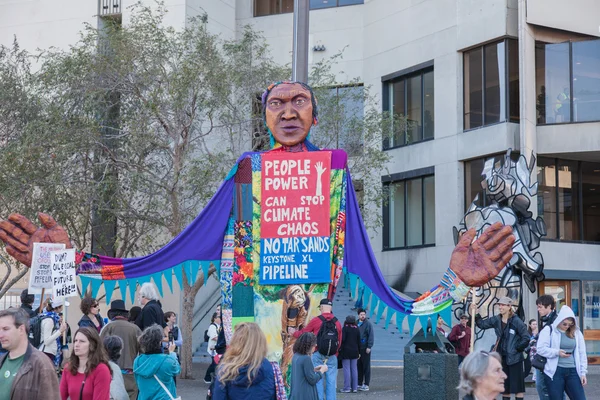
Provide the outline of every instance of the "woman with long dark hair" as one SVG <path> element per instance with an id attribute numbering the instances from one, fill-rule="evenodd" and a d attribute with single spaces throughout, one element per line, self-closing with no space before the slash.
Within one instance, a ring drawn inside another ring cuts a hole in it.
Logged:
<path id="1" fill-rule="evenodd" d="M 68 364 L 65 366 L 60 385 L 60 394 L 62 400 L 110 400 L 110 389 L 112 373 L 108 361 L 108 356 L 98 333 L 94 328 L 85 327 L 77 330 L 74 337 L 73 348 Z"/>
<path id="2" fill-rule="evenodd" d="M 318 400 L 318 394 L 316 385 L 323 377 L 323 375 L 328 369 L 327 365 L 323 364 L 315 368 L 312 362 L 312 357 L 317 341 L 316 336 L 310 332 L 305 332 L 296 341 L 293 346 L 292 370 L 290 386 L 291 388 L 289 400 Z"/>

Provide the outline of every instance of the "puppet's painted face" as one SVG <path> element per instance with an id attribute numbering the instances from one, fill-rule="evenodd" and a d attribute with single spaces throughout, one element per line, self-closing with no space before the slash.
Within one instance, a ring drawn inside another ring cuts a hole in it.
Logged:
<path id="1" fill-rule="evenodd" d="M 277 142 L 285 146 L 292 146 L 302 142 L 305 140 L 313 123 L 313 108 L 311 100 L 311 93 L 300 84 L 294 83 L 292 84 L 281 84 L 275 87 L 270 93 L 267 99 L 266 110 L 266 123 Z"/>

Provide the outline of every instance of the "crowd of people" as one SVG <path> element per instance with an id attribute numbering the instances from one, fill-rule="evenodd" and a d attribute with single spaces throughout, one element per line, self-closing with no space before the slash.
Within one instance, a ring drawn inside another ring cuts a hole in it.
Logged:
<path id="1" fill-rule="evenodd" d="M 140 287 L 138 301 L 143 306 L 127 310 L 123 300 L 112 300 L 106 322 L 100 315 L 100 306 L 96 299 L 83 297 L 80 307 L 82 314 L 69 349 L 66 345 L 70 329 L 63 319 L 63 300 L 49 298 L 40 314 L 32 306 L 35 298 L 24 290 L 21 307 L 0 311 L 0 342 L 5 352 L 0 358 L 0 399 L 143 400 L 149 399 L 166 400 L 177 397 L 176 377 L 180 371 L 179 349 L 183 340 L 174 311 L 163 312 L 156 289 L 149 283 Z M 287 390 L 290 399 L 336 399 L 338 369 L 343 369 L 344 386 L 338 392 L 347 393 L 369 390 L 371 350 L 374 344 L 373 327 L 364 309 L 357 309 L 357 316 L 348 314 L 342 325 L 333 313 L 331 299 L 324 298 L 319 305 L 320 315 L 310 320 L 304 328 L 294 333 L 292 368 L 286 383 L 278 363 L 267 360 L 267 340 L 259 326 L 250 322 L 238 324 L 229 345 L 225 346 L 220 307 L 212 314 L 211 323 L 205 335 L 212 362 L 203 378 L 213 399 L 282 399 Z M 512 298 L 499 298 L 497 314 L 485 319 L 480 317 L 474 304 L 469 308 L 479 329 L 493 329 L 497 340 L 489 351 L 470 352 L 471 330 L 467 313 L 461 315 L 457 324 L 449 330 L 444 329 L 442 319 L 438 317 L 437 332 L 448 337 L 458 355 L 461 380 L 459 386 L 467 400 L 492 400 L 501 394 L 503 400 L 524 398 L 526 377 L 533 368 L 533 377 L 540 400 L 586 399 L 583 387 L 587 384 L 587 357 L 584 339 L 573 310 L 564 304 L 557 313 L 554 297 L 545 294 L 536 300 L 539 319 L 530 319 L 526 325 L 514 312 Z"/>

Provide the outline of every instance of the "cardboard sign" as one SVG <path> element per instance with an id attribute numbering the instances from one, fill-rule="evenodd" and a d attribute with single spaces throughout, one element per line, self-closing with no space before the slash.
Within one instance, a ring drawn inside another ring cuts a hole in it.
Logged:
<path id="1" fill-rule="evenodd" d="M 41 294 L 42 289 L 52 289 L 52 277 L 50 256 L 50 252 L 55 251 L 62 250 L 65 248 L 65 244 L 51 243 L 34 243 L 33 250 L 29 281 L 28 292 L 31 294 Z"/>
<path id="2" fill-rule="evenodd" d="M 331 269 L 330 252 L 331 243 L 330 232 L 330 194 L 331 152 L 285 153 L 266 153 L 262 155 L 261 222 L 260 284 L 271 284 L 331 283 L 330 273 Z"/>
<path id="3" fill-rule="evenodd" d="M 77 294 L 76 277 L 75 254 L 75 249 L 67 249 L 63 250 L 50 252 L 52 276 L 52 294 L 53 298 L 63 297 L 64 298 L 79 295 Z"/>

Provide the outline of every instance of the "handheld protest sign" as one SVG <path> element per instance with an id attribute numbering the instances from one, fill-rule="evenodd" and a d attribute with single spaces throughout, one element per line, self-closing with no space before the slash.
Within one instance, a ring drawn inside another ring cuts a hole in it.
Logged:
<path id="1" fill-rule="evenodd" d="M 30 271 L 28 291 L 31 294 L 37 294 L 42 293 L 42 299 L 45 289 L 52 289 L 52 282 L 51 259 L 50 254 L 51 252 L 65 249 L 65 244 L 59 243 L 41 243 L 37 242 L 33 244 L 33 250 L 32 261 Z"/>

